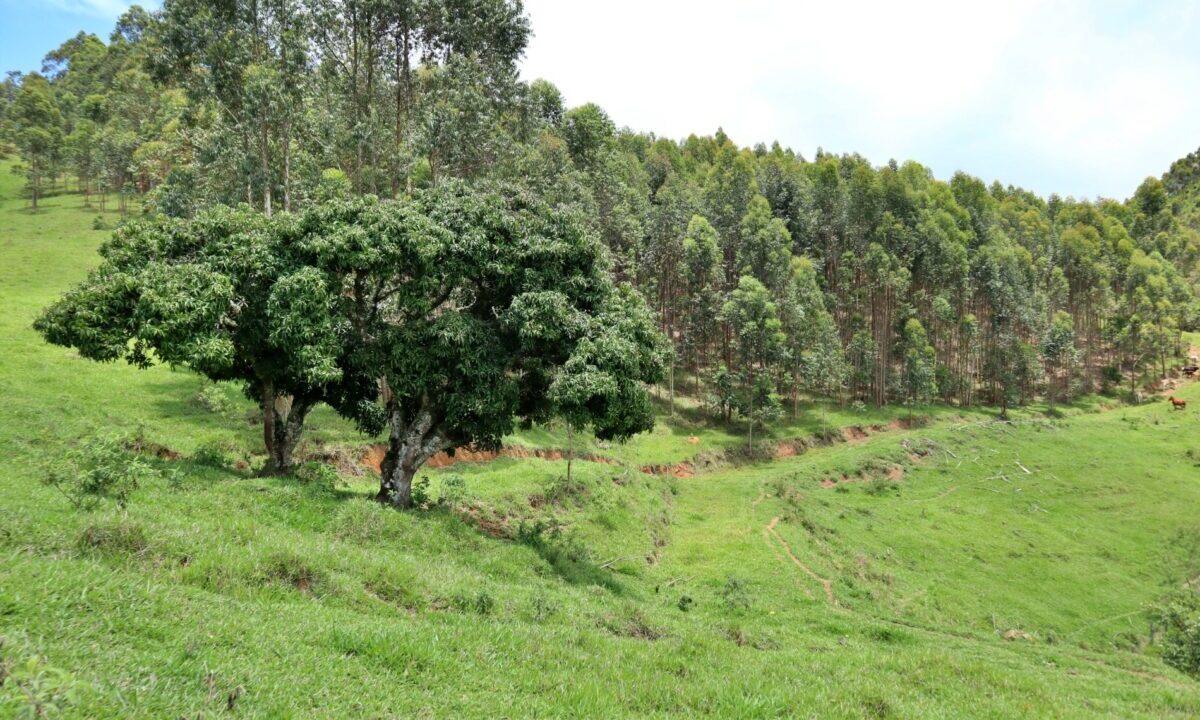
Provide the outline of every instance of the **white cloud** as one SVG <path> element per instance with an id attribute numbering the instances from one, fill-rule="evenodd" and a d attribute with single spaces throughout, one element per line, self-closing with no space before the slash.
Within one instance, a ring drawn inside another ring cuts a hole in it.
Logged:
<path id="1" fill-rule="evenodd" d="M 911 158 L 927 163 L 943 176 L 959 168 L 1047 193 L 1125 196 L 1147 175 L 1161 173 L 1173 159 L 1200 145 L 1200 94 L 1200 48 L 1192 40 L 1200 18 L 1192 2 L 1167 0 L 1147 8 L 1133 0 L 1011 0 L 1005 3 L 917 0 L 904 3 L 857 0 L 781 3 L 754 0 L 738 3 L 612 0 L 602 3 L 526 0 L 535 33 L 523 69 L 527 78 L 544 77 L 558 84 L 571 104 L 595 100 L 619 123 L 673 137 L 712 132 L 720 125 L 741 144 L 778 139 L 810 155 L 818 145 L 834 151 L 861 151 L 875 162 Z"/>

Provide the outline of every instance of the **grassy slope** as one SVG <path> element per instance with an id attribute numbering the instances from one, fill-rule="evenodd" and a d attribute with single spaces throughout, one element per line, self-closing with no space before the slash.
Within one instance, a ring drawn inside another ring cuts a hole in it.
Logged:
<path id="1" fill-rule="evenodd" d="M 79 514 L 38 481 L 43 463 L 82 433 L 143 428 L 150 439 L 188 453 L 210 438 L 256 443 L 245 405 L 223 417 L 192 401 L 202 382 L 188 373 L 91 364 L 41 342 L 28 326 L 36 311 L 93 266 L 100 233 L 76 196 L 52 197 L 37 217 L 23 212 L 6 167 L 0 171 L 0 393 L 0 630 L 6 653 L 38 653 L 77 679 L 67 717 L 210 717 L 221 713 L 236 690 L 235 714 L 245 717 L 661 716 L 706 714 L 733 717 L 1192 717 L 1200 712 L 1200 685 L 1125 647 L 1147 632 L 1141 607 L 1162 590 L 1166 574 L 1181 567 L 1169 540 L 1196 523 L 1195 416 L 1155 405 L 998 428 L 948 411 L 928 429 L 888 432 L 766 464 L 721 469 L 678 480 L 643 475 L 633 467 L 577 462 L 578 483 L 564 487 L 562 461 L 508 459 L 453 469 L 466 477 L 471 512 L 506 520 L 540 519 L 565 529 L 540 545 L 495 538 L 448 511 L 396 514 L 367 502 L 370 478 L 351 478 L 337 491 L 176 462 L 185 479 L 141 488 L 125 515 L 111 508 Z M 735 434 L 679 420 L 625 446 L 578 445 L 629 464 L 671 463 L 741 442 Z M 314 418 L 319 442 L 363 442 L 327 411 Z M 146 542 L 80 542 L 88 528 L 139 528 Z M 536 429 L 513 439 L 529 446 L 562 447 L 566 440 L 554 429 Z M 885 423 L 893 414 L 840 411 L 829 419 L 837 424 Z M 812 431 L 821 421 L 812 412 L 773 433 L 786 438 Z M 1014 628 L 1035 639 L 1004 641 L 999 634 Z M 893 484 L 881 479 L 894 464 L 905 471 Z M 830 488 L 819 482 L 844 475 L 851 480 Z M 1179 393 L 1200 404 L 1194 385 Z M 833 607 L 817 579 L 829 580 Z"/>

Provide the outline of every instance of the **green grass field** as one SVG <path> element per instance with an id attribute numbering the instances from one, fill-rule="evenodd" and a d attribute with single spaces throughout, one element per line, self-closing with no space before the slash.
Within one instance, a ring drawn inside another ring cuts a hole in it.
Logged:
<path id="1" fill-rule="evenodd" d="M 1156 656 L 1145 608 L 1173 584 L 1200 571 L 1190 543 L 1200 532 L 1200 417 L 1160 401 L 1129 408 L 1090 398 L 1052 422 L 1032 407 L 997 425 L 988 412 L 928 407 L 919 428 L 897 422 L 907 411 L 828 408 L 830 424 L 879 430 L 769 462 L 739 463 L 729 451 L 741 445 L 740 429 L 708 425 L 686 407 L 651 433 L 620 446 L 577 437 L 575 448 L 610 462 L 577 461 L 569 484 L 562 459 L 508 458 L 429 471 L 431 495 L 449 497 L 447 476 L 464 478 L 458 497 L 431 510 L 399 513 L 372 503 L 373 477 L 346 471 L 336 484 L 259 477 L 193 457 L 218 443 L 254 462 L 258 434 L 248 402 L 185 371 L 94 364 L 43 342 L 29 327 L 37 312 L 97 263 L 95 213 L 70 193 L 48 198 L 37 216 L 24 211 L 15 178 L 0 164 L 0 658 L 23 679 L 0 688 L 0 717 L 16 716 L 37 698 L 58 700 L 50 716 L 73 718 L 351 718 L 436 717 L 1191 718 L 1200 715 L 1200 683 L 1166 667 Z M 154 462 L 164 475 L 136 490 L 128 507 L 77 511 L 41 478 L 72 445 L 91 435 L 136 433 L 183 456 Z M 346 448 L 350 458 L 369 442 L 325 409 L 314 414 L 307 449 Z M 822 426 L 819 409 L 804 406 L 800 417 L 771 428 L 767 441 L 809 437 Z M 566 447 L 566 435 L 552 426 L 521 433 L 511 444 L 548 450 Z M 642 466 L 687 463 L 693 475 L 679 478 L 641 472 Z M 1176 392 L 1200 406 L 1200 385 Z"/>

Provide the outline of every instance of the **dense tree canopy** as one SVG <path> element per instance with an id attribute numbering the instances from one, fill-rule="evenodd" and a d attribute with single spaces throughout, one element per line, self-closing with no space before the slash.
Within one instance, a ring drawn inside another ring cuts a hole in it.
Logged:
<path id="1" fill-rule="evenodd" d="M 296 228 L 295 251 L 312 273 L 309 307 L 328 313 L 322 347 L 352 346 L 345 361 L 348 381 L 330 401 L 367 430 L 387 429 L 389 443 L 379 498 L 407 507 L 414 472 L 434 453 L 463 446 L 496 448 L 517 421 L 544 421 L 560 415 L 577 427 L 590 426 L 600 438 L 624 438 L 650 428 L 654 420 L 644 384 L 661 380 L 667 350 L 639 295 L 611 283 L 604 249 L 577 219 L 511 187 L 481 193 L 459 183 L 447 183 L 400 201 L 357 200 L 318 206 L 303 215 Z"/>

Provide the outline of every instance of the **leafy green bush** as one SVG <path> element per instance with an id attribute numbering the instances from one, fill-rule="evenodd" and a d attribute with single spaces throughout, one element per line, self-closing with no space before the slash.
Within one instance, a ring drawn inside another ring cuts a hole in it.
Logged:
<path id="1" fill-rule="evenodd" d="M 742 579 L 735 576 L 729 576 L 726 582 L 720 593 L 726 607 L 731 610 L 748 608 L 750 605 L 750 600 L 746 582 Z"/>
<path id="2" fill-rule="evenodd" d="M 453 508 L 461 505 L 467 496 L 466 480 L 460 475 L 456 474 L 451 474 L 442 478 L 440 486 L 439 499 L 439 504 L 449 508 Z"/>
<path id="3" fill-rule="evenodd" d="M 45 658 L 18 647 L 0 635 L 0 716 L 28 720 L 58 716 L 67 704 L 75 700 L 77 683 L 73 675 L 49 664 Z"/>
<path id="4" fill-rule="evenodd" d="M 1165 663 L 1183 672 L 1196 677 L 1200 677 L 1200 592 L 1194 589 L 1186 588 L 1170 595 L 1163 599 L 1153 613 L 1157 622 L 1162 629 L 1162 658 Z"/>
<path id="5" fill-rule="evenodd" d="M 430 483 L 428 476 L 423 475 L 412 483 L 411 490 L 411 502 L 414 507 L 428 507 L 431 503 L 431 499 L 429 491 Z"/>
<path id="6" fill-rule="evenodd" d="M 77 510 L 93 510 L 105 499 L 113 500 L 121 509 L 126 506 L 132 494 L 141 484 L 160 477 L 160 473 L 144 459 L 128 451 L 121 439 L 113 436 L 95 436 L 78 441 L 60 460 L 52 463 L 43 482 L 61 492 Z"/>
<path id="7" fill-rule="evenodd" d="M 303 483 L 324 489 L 335 490 L 342 481 L 336 470 L 328 464 L 320 462 L 307 462 L 298 466 L 294 474 L 296 479 Z"/>
<path id="8" fill-rule="evenodd" d="M 224 469 L 232 466 L 240 452 L 235 443 L 224 439 L 211 439 L 199 444 L 190 459 L 197 464 L 220 469 Z"/>
<path id="9" fill-rule="evenodd" d="M 215 383 L 209 382 L 204 384 L 195 396 L 195 402 L 210 412 L 227 417 L 234 413 L 238 408 L 238 402 L 230 396 L 225 386 Z"/>

